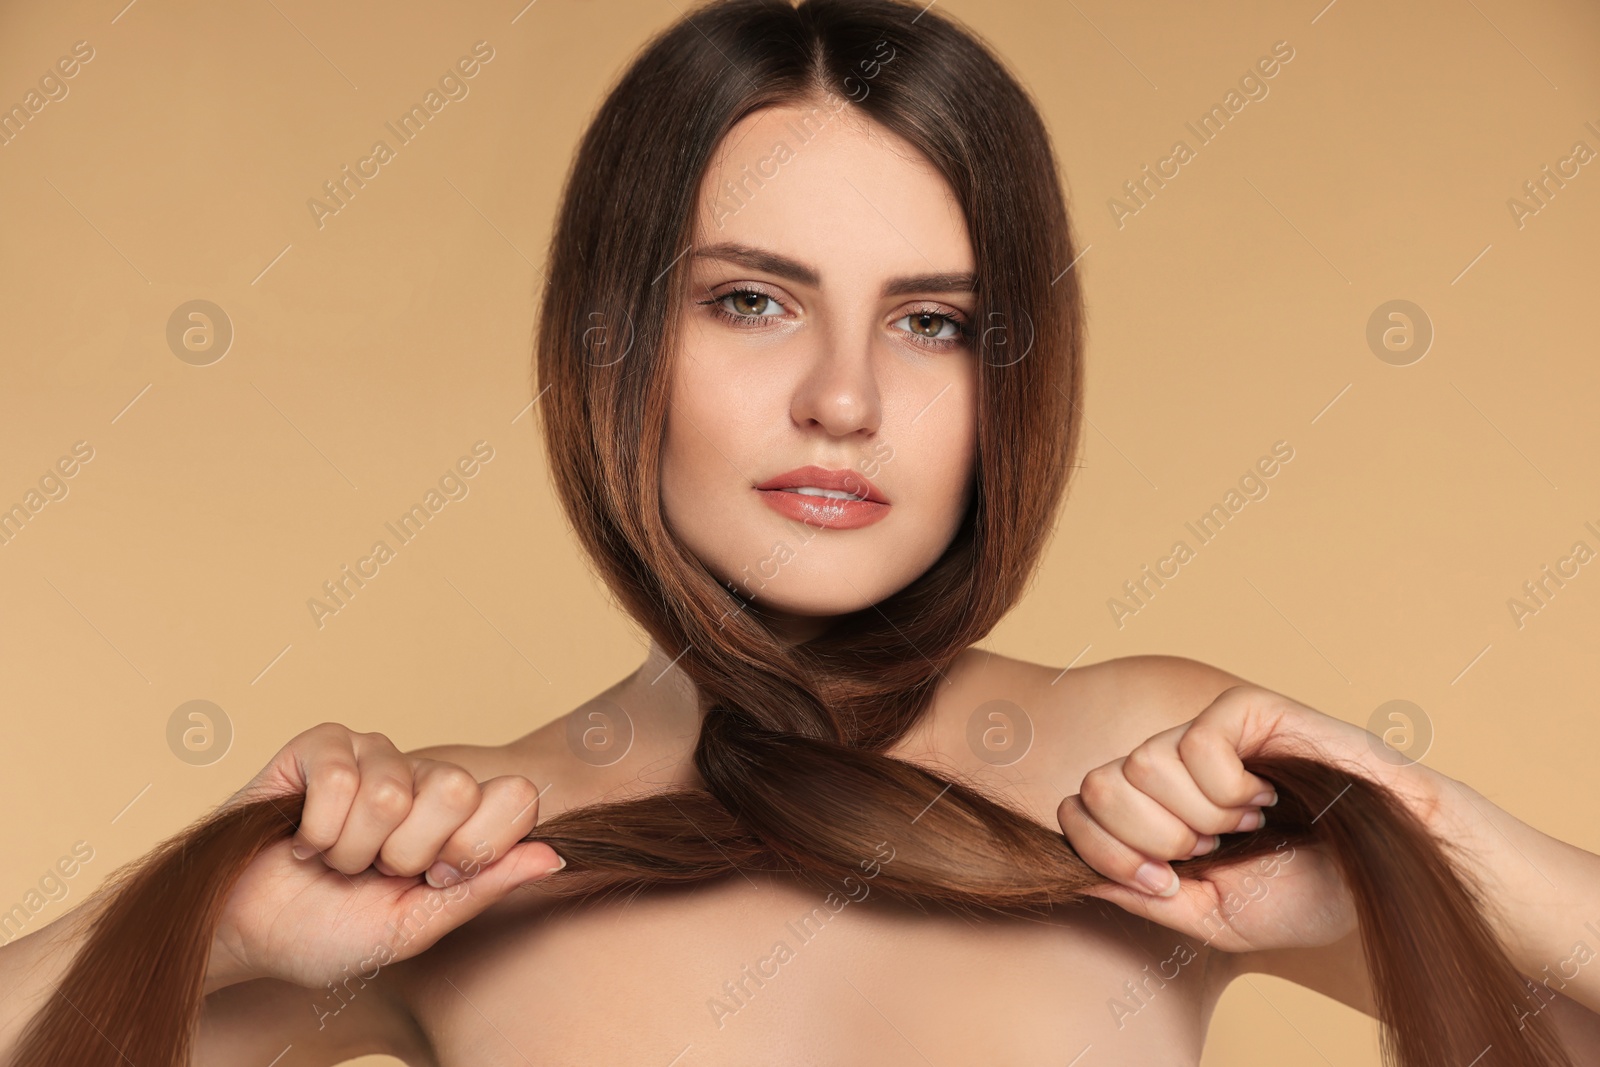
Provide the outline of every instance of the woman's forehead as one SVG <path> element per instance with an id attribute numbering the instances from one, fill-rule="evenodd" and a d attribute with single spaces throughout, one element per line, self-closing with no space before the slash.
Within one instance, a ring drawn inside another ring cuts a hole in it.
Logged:
<path id="1" fill-rule="evenodd" d="M 837 273 L 887 275 L 974 270 L 965 218 L 950 188 L 938 171 L 908 141 L 846 109 L 836 113 L 824 105 L 813 110 L 788 107 L 763 109 L 738 122 L 717 149 L 701 184 L 696 246 L 729 242 L 770 250 L 816 267 L 824 285 Z"/>

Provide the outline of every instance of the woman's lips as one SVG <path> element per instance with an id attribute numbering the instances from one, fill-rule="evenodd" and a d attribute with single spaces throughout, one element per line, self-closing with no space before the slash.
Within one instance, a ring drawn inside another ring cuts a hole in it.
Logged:
<path id="1" fill-rule="evenodd" d="M 891 505 L 869 501 L 802 494 L 788 490 L 757 490 L 758 495 L 775 511 L 792 519 L 813 526 L 837 529 L 853 529 L 870 525 L 885 517 Z"/>

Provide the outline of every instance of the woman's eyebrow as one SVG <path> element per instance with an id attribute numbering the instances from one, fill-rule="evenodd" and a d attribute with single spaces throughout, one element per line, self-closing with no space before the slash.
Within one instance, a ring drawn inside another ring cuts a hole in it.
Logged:
<path id="1" fill-rule="evenodd" d="M 814 268 L 779 253 L 735 242 L 720 242 L 695 248 L 692 257 L 722 259 L 753 269 L 764 271 L 812 287 L 819 287 L 821 274 Z M 934 272 L 889 279 L 884 285 L 881 296 L 893 296 L 919 292 L 975 292 L 976 282 L 972 272 Z"/>

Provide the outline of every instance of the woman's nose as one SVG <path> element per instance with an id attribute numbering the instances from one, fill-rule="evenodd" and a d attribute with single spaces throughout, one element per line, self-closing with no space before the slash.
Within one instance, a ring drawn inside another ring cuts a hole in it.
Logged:
<path id="1" fill-rule="evenodd" d="M 836 338 L 823 339 L 810 368 L 797 387 L 791 408 L 792 418 L 801 426 L 817 424 L 836 437 L 864 430 L 877 431 L 881 420 L 881 400 L 871 340 L 842 341 Z"/>

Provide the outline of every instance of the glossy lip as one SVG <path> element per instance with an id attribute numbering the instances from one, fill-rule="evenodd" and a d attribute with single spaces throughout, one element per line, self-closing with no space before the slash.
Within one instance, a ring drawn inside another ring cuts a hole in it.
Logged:
<path id="1" fill-rule="evenodd" d="M 889 503 L 868 478 L 854 470 L 835 470 L 808 465 L 783 473 L 754 487 L 759 490 L 778 490 L 802 487 L 812 487 L 847 492 L 855 496 L 862 501 L 885 505 Z M 849 501 L 833 500 L 833 504 L 849 504 Z M 829 498 L 807 498 L 826 502 Z"/>
<path id="2" fill-rule="evenodd" d="M 886 516 L 891 507 L 867 478 L 855 471 L 832 470 L 809 465 L 785 473 L 754 487 L 764 502 L 776 512 L 808 526 L 841 530 L 856 529 L 873 524 Z M 828 498 L 783 491 L 804 486 L 831 489 L 853 494 L 853 498 Z"/>

